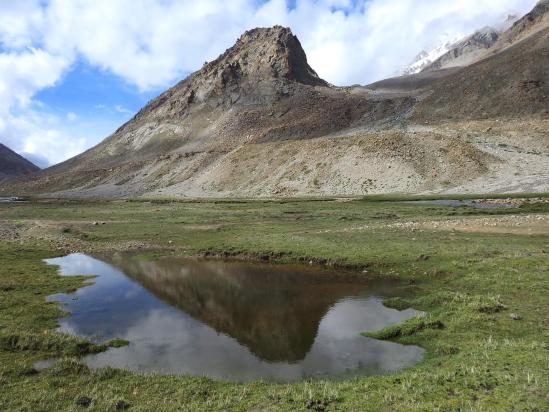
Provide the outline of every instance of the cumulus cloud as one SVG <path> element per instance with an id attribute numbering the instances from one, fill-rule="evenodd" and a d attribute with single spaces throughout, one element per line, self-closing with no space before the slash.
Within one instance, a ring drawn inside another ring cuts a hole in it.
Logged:
<path id="1" fill-rule="evenodd" d="M 69 157 L 75 156 L 84 150 L 89 142 L 83 137 L 67 133 L 58 117 L 50 115 L 32 109 L 28 109 L 19 114 L 11 114 L 0 119 L 0 140 L 9 147 L 14 149 L 42 168 L 64 160 Z"/>
<path id="2" fill-rule="evenodd" d="M 55 85 L 76 61 L 80 60 L 113 74 L 144 91 L 162 89 L 218 55 L 232 44 L 244 30 L 258 26 L 289 25 L 300 39 L 309 57 L 310 63 L 323 78 L 337 85 L 360 83 L 366 84 L 390 75 L 404 66 L 419 52 L 439 44 L 443 39 L 500 22 L 508 11 L 522 14 L 532 8 L 536 0 L 359 0 L 298 0 L 291 2 L 283 0 L 116 0 L 0 0 L 0 125 L 0 140 L 12 144 L 15 150 L 37 153 L 56 153 L 44 155 L 52 162 L 62 160 L 80 150 L 79 138 L 65 135 L 36 115 L 37 108 L 31 109 L 33 97 L 38 90 Z"/>
<path id="3" fill-rule="evenodd" d="M 43 88 L 54 85 L 60 78 L 62 74 L 70 65 L 71 61 L 64 56 L 54 55 L 40 49 L 30 48 L 28 50 L 0 53 L 0 114 L 7 110 L 12 106 L 27 107 L 32 97 L 37 91 Z"/>

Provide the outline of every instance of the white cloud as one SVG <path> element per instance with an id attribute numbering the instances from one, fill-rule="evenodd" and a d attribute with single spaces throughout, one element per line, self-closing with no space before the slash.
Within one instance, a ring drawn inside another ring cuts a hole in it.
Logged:
<path id="1" fill-rule="evenodd" d="M 22 51 L 16 51 L 0 53 L 0 114 L 15 105 L 20 107 L 24 107 L 28 105 L 32 97 L 37 91 L 47 87 L 52 86 L 60 79 L 62 74 L 71 65 L 71 60 L 64 56 L 54 55 L 43 50 L 32 48 Z"/>
<path id="2" fill-rule="evenodd" d="M 298 0 L 290 11 L 285 0 L 269 0 L 259 4 L 256 0 L 48 0 L 0 0 L 0 126 L 0 140 L 14 144 L 16 150 L 28 150 L 46 155 L 51 162 L 66 158 L 82 148 L 77 138 L 60 133 L 60 125 L 49 125 L 30 108 L 34 94 L 41 89 L 55 85 L 78 58 L 120 77 L 143 90 L 165 88 L 184 74 L 196 70 L 205 61 L 211 60 L 232 44 L 243 31 L 254 27 L 278 24 L 290 26 L 300 39 L 315 70 L 328 81 L 340 85 L 358 83 L 366 84 L 392 74 L 406 64 L 422 49 L 434 46 L 442 39 L 457 33 L 467 33 L 488 24 L 497 24 L 509 9 L 523 14 L 534 6 L 536 0 L 380 0 L 361 1 L 341 0 Z M 119 113 L 128 109 L 114 107 Z"/>
<path id="3" fill-rule="evenodd" d="M 89 143 L 84 137 L 72 135 L 64 131 L 60 120 L 57 116 L 48 115 L 29 109 L 24 111 L 19 115 L 11 115 L 4 117 L 0 123 L 0 135 L 5 144 L 36 162 L 38 166 L 43 167 L 62 161 L 69 157 L 75 156 L 84 150 Z"/>
<path id="4" fill-rule="evenodd" d="M 71 65 L 71 60 L 63 56 L 54 55 L 40 49 L 30 48 L 25 50 L 0 53 L 0 140 L 11 148 L 31 158 L 41 167 L 61 161 L 82 151 L 85 147 L 81 139 L 76 139 L 72 136 L 65 135 L 58 130 L 59 122 L 57 118 L 42 113 L 40 105 L 32 101 L 34 94 L 43 88 L 55 85 L 60 79 L 63 73 Z M 66 120 L 71 121 L 72 116 L 68 114 Z"/>
<path id="5" fill-rule="evenodd" d="M 41 27 L 43 20 L 43 10 L 40 6 L 40 0 L 19 0 L 15 1 L 5 0 L 0 0 L 0 38 L 2 43 L 6 46 L 11 48 L 16 47 L 25 47 L 33 43 L 34 41 L 39 39 L 42 34 Z"/>
<path id="6" fill-rule="evenodd" d="M 131 114 L 134 113 L 130 110 L 126 108 L 121 105 L 115 105 L 115 111 L 119 113 L 126 114 Z"/>

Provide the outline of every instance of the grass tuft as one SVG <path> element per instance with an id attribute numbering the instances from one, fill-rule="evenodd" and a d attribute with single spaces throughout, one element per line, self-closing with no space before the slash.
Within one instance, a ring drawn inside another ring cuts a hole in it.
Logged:
<path id="1" fill-rule="evenodd" d="M 433 319 L 430 315 L 423 317 L 415 317 L 407 320 L 399 324 L 388 327 L 378 331 L 370 332 L 363 332 L 362 335 L 364 336 L 382 340 L 390 340 L 415 335 L 427 329 L 442 329 L 446 326 L 438 319 Z"/>
<path id="2" fill-rule="evenodd" d="M 107 349 L 112 344 L 96 344 L 87 340 L 74 337 L 66 334 L 56 333 L 51 333 L 47 332 L 41 334 L 20 332 L 18 333 L 11 333 L 0 335 L 0 350 L 12 352 L 41 352 L 59 354 L 70 356 L 82 356 L 87 354 L 98 353 Z M 120 342 L 114 341 L 115 345 L 120 345 L 126 341 L 120 340 Z"/>
<path id="3" fill-rule="evenodd" d="M 90 375 L 90 368 L 77 358 L 69 357 L 67 358 L 63 358 L 57 361 L 52 368 L 48 371 L 51 376 L 62 376 L 85 375 Z"/>
<path id="4" fill-rule="evenodd" d="M 393 297 L 395 298 L 390 298 L 383 300 L 383 305 L 389 308 L 395 309 L 401 311 L 408 309 L 412 307 L 412 303 L 407 300 L 403 298 L 397 297 Z"/>
<path id="5" fill-rule="evenodd" d="M 104 344 L 108 347 L 111 348 L 119 348 L 124 347 L 129 345 L 131 343 L 127 340 L 125 340 L 120 338 L 117 338 L 110 340 Z"/>

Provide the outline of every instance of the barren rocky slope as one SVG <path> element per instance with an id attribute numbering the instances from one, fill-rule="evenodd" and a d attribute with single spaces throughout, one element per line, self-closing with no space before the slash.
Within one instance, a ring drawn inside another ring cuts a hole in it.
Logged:
<path id="1" fill-rule="evenodd" d="M 33 180 L 20 179 L 0 185 L 0 192 L 12 194 L 37 192 L 65 196 L 155 196 L 210 197 L 327 195 L 360 195 L 370 193 L 442 191 L 447 192 L 549 191 L 549 30 L 545 25 L 545 0 L 536 7 L 536 18 L 524 17 L 500 37 L 508 41 L 500 51 L 470 66 L 390 79 L 365 87 L 335 88 L 321 79 L 307 63 L 305 53 L 296 37 L 286 28 L 255 29 L 244 34 L 231 49 L 151 102 L 103 143 L 77 157 L 43 172 Z"/>
<path id="2" fill-rule="evenodd" d="M 498 41 L 493 50 L 494 53 L 501 49 L 513 44 L 525 38 L 534 33 L 549 27 L 549 0 L 539 0 L 533 10 L 514 23 L 512 27 L 504 33 Z"/>
<path id="3" fill-rule="evenodd" d="M 29 161 L 13 151 L 4 145 L 0 143 L 0 180 L 12 177 L 26 175 L 38 171 L 38 167 Z"/>

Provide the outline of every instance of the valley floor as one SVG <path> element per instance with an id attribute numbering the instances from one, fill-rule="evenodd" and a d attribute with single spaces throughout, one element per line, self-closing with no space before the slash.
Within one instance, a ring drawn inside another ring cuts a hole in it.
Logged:
<path id="1" fill-rule="evenodd" d="M 26 203 L 0 204 L 0 410 L 79 410 L 84 396 L 92 402 L 86 409 L 100 411 L 126 408 L 137 411 L 160 410 L 224 411 L 301 410 L 331 411 L 368 410 L 521 410 L 540 411 L 549 409 L 549 316 L 547 300 L 549 293 L 549 204 L 546 195 L 536 195 L 533 201 L 516 200 L 510 208 L 479 209 L 428 204 L 405 203 L 396 198 L 239 201 L 235 200 L 211 201 L 31 201 Z M 286 262 L 307 262 L 350 267 L 373 274 L 402 278 L 406 281 L 401 293 L 408 298 L 387 300 L 386 305 L 400 309 L 411 307 L 428 312 L 427 316 L 368 335 L 421 346 L 427 350 L 426 358 L 414 367 L 393 374 L 340 381 L 311 381 L 289 384 L 246 383 L 238 384 L 193 377 L 148 376 L 109 368 L 90 371 L 77 357 L 87 353 L 101 351 L 122 342 L 99 345 L 53 331 L 62 312 L 59 304 L 44 299 L 50 294 L 74 290 L 90 281 L 83 277 L 59 277 L 54 267 L 46 266 L 41 259 L 78 251 L 92 253 L 134 249 L 150 260 L 168 254 L 187 256 L 201 255 Z M 32 366 L 38 359 L 62 357 L 53 367 L 38 371 Z"/>

